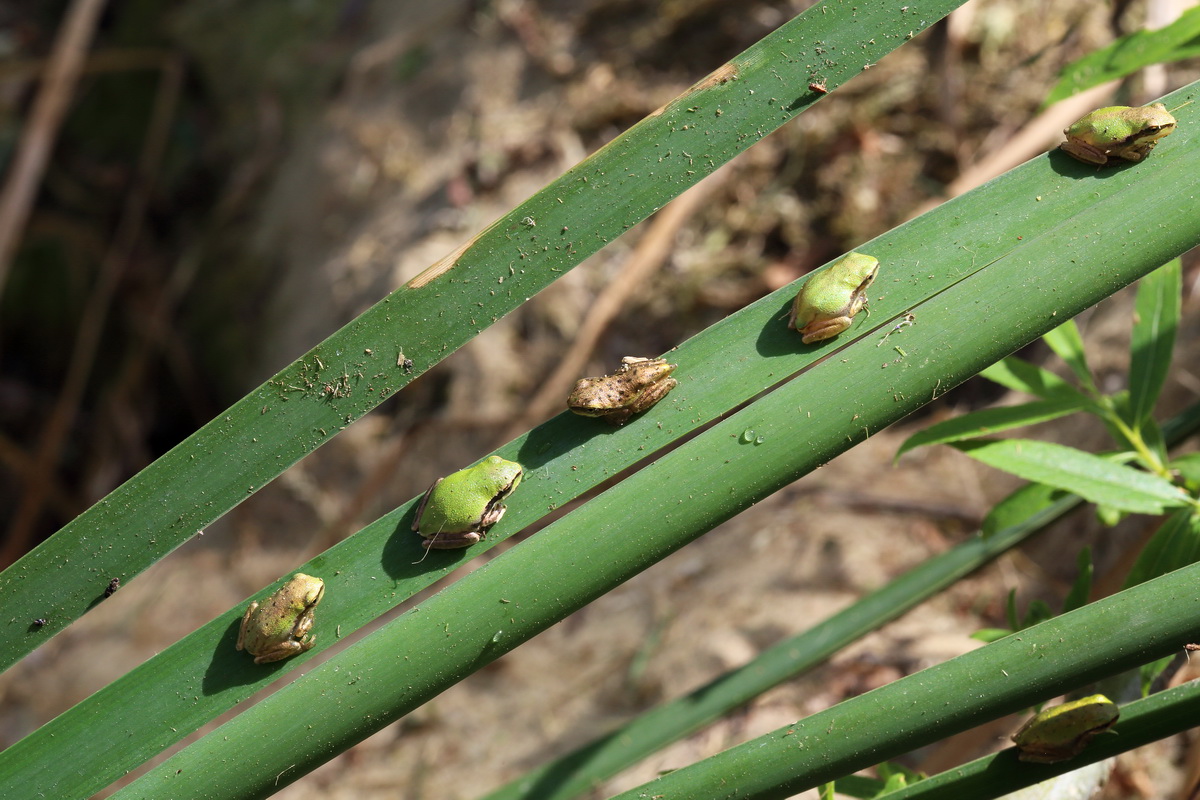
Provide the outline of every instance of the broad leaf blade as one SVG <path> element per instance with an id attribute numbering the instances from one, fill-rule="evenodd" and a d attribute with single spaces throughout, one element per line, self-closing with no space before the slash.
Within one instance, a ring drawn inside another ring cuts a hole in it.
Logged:
<path id="1" fill-rule="evenodd" d="M 1113 80 L 1125 77 L 1151 64 L 1167 63 L 1195 55 L 1195 41 L 1200 35 L 1200 8 L 1190 8 L 1168 26 L 1155 30 L 1142 30 L 1121 37 L 1108 46 L 1093 52 L 1069 65 L 1064 69 L 1059 81 L 1046 98 L 1045 105 L 1050 105 L 1088 88 Z"/>
<path id="2" fill-rule="evenodd" d="M 947 443 L 991 435 L 1002 431 L 1052 420 L 1083 409 L 1087 404 L 1080 398 L 1068 398 L 1042 401 L 987 409 L 962 415 L 931 426 L 909 437 L 898 450 L 896 458 L 908 451 L 921 446 Z"/>
<path id="3" fill-rule="evenodd" d="M 1013 390 L 1028 393 L 1047 400 L 1064 400 L 1074 398 L 1081 404 L 1088 402 L 1087 397 L 1069 384 L 1050 371 L 1015 356 L 1009 356 L 981 371 L 980 376 Z"/>
<path id="4" fill-rule="evenodd" d="M 1162 478 L 1071 448 L 1051 443 L 1031 440 L 1016 439 L 991 442 L 960 442 L 953 446 L 982 462 L 1025 479 L 1041 483 L 1077 494 L 1090 502 L 1109 506 L 1133 513 L 1160 514 L 1167 509 L 1188 505 L 1189 499 L 1180 489 Z"/>
<path id="5" fill-rule="evenodd" d="M 1031 483 L 1021 487 L 995 505 L 984 519 L 981 528 L 984 537 L 990 537 L 997 532 L 1014 525 L 1024 524 L 1026 520 L 1036 519 L 1063 501 L 1065 493 L 1054 487 L 1039 483 Z"/>

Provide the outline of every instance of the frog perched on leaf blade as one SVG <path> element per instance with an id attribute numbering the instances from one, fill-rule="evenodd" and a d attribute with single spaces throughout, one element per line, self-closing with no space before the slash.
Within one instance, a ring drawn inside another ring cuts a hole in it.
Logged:
<path id="1" fill-rule="evenodd" d="M 1114 158 L 1137 162 L 1145 158 L 1161 139 L 1171 133 L 1176 128 L 1176 121 L 1161 102 L 1141 107 L 1114 106 L 1098 109 L 1089 113 L 1064 130 L 1067 140 L 1059 146 L 1063 151 L 1082 162 L 1099 166 L 1114 163 Z"/>
<path id="2" fill-rule="evenodd" d="M 302 573 L 298 573 L 262 603 L 251 602 L 245 613 L 240 627 L 236 648 L 251 653 L 256 664 L 264 664 L 282 660 L 311 649 L 316 637 L 309 634 L 314 622 L 314 609 L 324 596 L 325 588 L 322 580 Z"/>
<path id="3" fill-rule="evenodd" d="M 879 261 L 872 256 L 851 252 L 828 268 L 810 277 L 801 288 L 793 303 L 788 325 L 802 334 L 802 343 L 809 344 L 835 337 L 847 329 L 856 313 L 867 304 L 866 291 L 875 279 L 879 268 Z"/>
<path id="4" fill-rule="evenodd" d="M 524 471 L 520 464 L 492 455 L 475 465 L 438 479 L 427 491 L 420 502 L 412 528 L 426 540 L 422 543 L 428 549 L 454 549 L 468 547 L 480 541 L 490 527 L 500 520 L 507 509 L 501 503 L 520 483 Z"/>
<path id="5" fill-rule="evenodd" d="M 671 375 L 678 365 L 667 363 L 665 359 L 653 359 L 627 356 L 623 358 L 621 367 L 611 375 L 582 378 L 576 384 L 567 401 L 569 410 L 578 415 L 603 418 L 615 425 L 622 425 L 635 414 L 643 412 L 657 403 L 679 383 Z"/>
<path id="6" fill-rule="evenodd" d="M 1102 694 L 1096 694 L 1042 710 L 1011 737 L 1018 749 L 1018 759 L 1026 762 L 1052 764 L 1071 759 L 1080 754 L 1091 739 L 1111 728 L 1119 719 L 1119 707 Z"/>

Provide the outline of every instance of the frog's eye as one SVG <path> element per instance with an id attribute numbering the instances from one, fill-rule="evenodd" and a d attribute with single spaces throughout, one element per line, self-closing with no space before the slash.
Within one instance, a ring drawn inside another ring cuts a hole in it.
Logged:
<path id="1" fill-rule="evenodd" d="M 1158 126 L 1149 126 L 1145 129 L 1144 133 L 1151 134 L 1156 133 L 1161 130 L 1162 126 Z"/>

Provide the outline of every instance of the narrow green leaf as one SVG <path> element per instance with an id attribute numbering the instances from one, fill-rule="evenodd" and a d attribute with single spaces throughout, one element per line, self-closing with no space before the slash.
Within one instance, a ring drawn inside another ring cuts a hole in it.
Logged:
<path id="1" fill-rule="evenodd" d="M 1135 306 L 1135 318 L 1131 341 L 1131 360 L 1129 384 L 1131 422 L 1138 428 L 1152 413 L 1169 370 L 1180 315 L 1182 284 L 1181 262 L 1178 258 L 1173 260 L 1144 278 L 1139 282 Z M 1199 6 L 1194 11 L 1200 12 Z"/>
<path id="2" fill-rule="evenodd" d="M 1117 734 L 1096 737 L 1078 757 L 1051 765 L 1038 765 L 1017 761 L 1011 748 L 959 766 L 887 796 L 887 800 L 988 800 L 1101 761 L 1193 728 L 1200 717 L 1200 682 L 1192 681 L 1173 688 L 1121 706 Z"/>
<path id="3" fill-rule="evenodd" d="M 1020 630 L 1024 630 L 1034 626 L 1052 618 L 1055 616 L 1048 604 L 1044 601 L 1039 599 L 1035 599 L 1030 602 L 1025 615 L 1021 622 Z"/>
<path id="4" fill-rule="evenodd" d="M 1141 666 L 1138 671 L 1140 693 L 1142 697 L 1148 696 L 1152 690 L 1155 682 L 1175 662 L 1175 655 L 1172 654 Z"/>
<path id="5" fill-rule="evenodd" d="M 1048 345 L 1068 366 L 1082 385 L 1092 394 L 1098 394 L 1089 368 L 1086 359 L 1086 354 L 1078 328 L 1072 318 L 1050 332 L 1043 338 Z"/>
<path id="6" fill-rule="evenodd" d="M 122 791 L 127 798 L 169 784 L 182 796 L 205 787 L 247 797 L 273 791 L 441 691 L 460 676 L 487 663 L 695 536 L 953 385 L 1092 302 L 1167 260 L 1158 250 L 1179 245 L 1167 235 L 1176 230 L 1190 242 L 1200 234 L 1184 223 L 1189 198 L 1170 197 L 1175 216 L 1156 213 L 1161 189 L 1142 180 L 1127 185 L 1148 201 L 1137 212 L 1180 221 L 1180 229 L 1163 224 L 1138 249 L 1143 261 L 1115 262 L 1099 283 L 1092 259 L 1073 250 L 1081 244 L 1103 248 L 1105 239 L 1084 233 L 1107 230 L 1107 209 L 1095 202 L 1096 187 L 1088 186 L 1090 204 L 1043 236 L 1022 239 L 1020 255 L 999 258 L 911 309 L 922 322 L 906 332 L 909 355 L 880 377 L 878 350 L 869 331 L 792 382 L 784 384 L 621 483 L 428 600 L 420 608 L 343 651 L 154 769 Z M 963 308 L 980 302 L 1011 303 L 1012 286 L 1038 286 L 1048 261 L 1061 264 L 1062 283 L 1057 292 L 1029 291 L 1020 319 L 983 313 L 965 328 L 959 324 Z M 302 707 L 305 719 L 320 719 L 321 737 L 307 729 L 281 726 L 281 720 Z M 515 617 L 511 606 L 495 607 L 494 597 L 507 597 L 512 586 L 540 602 L 523 604 Z M 927 240 L 921 245 L 918 285 L 928 279 L 931 249 Z M 456 647 L 443 647 L 445 620 L 454 620 Z M 203 764 L 242 764 L 214 775 Z M 763 444 L 745 443 L 743 432 L 758 430 Z M 797 419 L 803 419 L 802 446 L 797 446 Z M 1169 150 L 1185 158 L 1200 158 L 1200 153 Z M 786 304 L 771 300 L 776 318 Z M 507 636 L 500 644 L 492 639 L 501 628 Z M 635 504 L 642 512 L 632 518 L 626 511 Z M 1053 255 L 1063 245 L 1075 255 Z M 763 347 L 764 333 L 749 346 Z M 935 353 L 939 368 L 928 367 Z"/>
<path id="7" fill-rule="evenodd" d="M 586 795 L 592 787 L 664 746 L 691 733 L 785 681 L 820 664 L 841 649 L 953 584 L 956 580 L 1013 547 L 1077 505 L 1078 499 L 1070 498 L 1047 507 L 1039 507 L 1028 518 L 1016 519 L 989 538 L 971 537 L 950 550 L 928 560 L 803 633 L 775 644 L 743 667 L 727 673 L 692 692 L 640 715 L 637 719 L 527 773 L 487 795 L 485 800 L 567 800 Z M 853 794 L 838 780 L 839 791 Z M 864 795 L 873 797 L 878 787 Z"/>
<path id="8" fill-rule="evenodd" d="M 909 437 L 897 450 L 897 460 L 903 453 L 921 446 L 947 443 L 991 435 L 1002 431 L 1052 420 L 1086 408 L 1091 405 L 1082 401 L 1082 397 L 1038 401 L 1017 405 L 992 408 L 966 414 L 933 425 Z"/>
<path id="9" fill-rule="evenodd" d="M 1009 592 L 1006 601 L 1006 618 L 1012 631 L 1018 630 L 1022 627 L 1022 623 L 1016 600 L 1016 589 L 1012 588 Z"/>
<path id="10" fill-rule="evenodd" d="M 1028 393 L 1047 400 L 1075 398 L 1079 403 L 1090 402 L 1086 396 L 1051 372 L 1015 356 L 1009 356 L 979 372 L 980 376 L 1013 390 Z"/>
<path id="11" fill-rule="evenodd" d="M 1061 502 L 1065 493 L 1054 487 L 1039 483 L 1031 483 L 1019 488 L 995 505 L 984 519 L 981 528 L 984 537 L 993 536 L 996 532 L 1028 520 L 1036 519 L 1045 511 L 1053 508 L 1056 504 Z"/>
<path id="12" fill-rule="evenodd" d="M 647 797 L 758 800 L 782 800 L 819 784 L 859 770 L 1112 674 L 1117 674 L 1176 650 L 1200 621 L 1200 594 L 1193 590 L 1200 577 L 1200 565 L 1194 565 L 1120 593 L 859 696 L 616 796 L 613 800 L 636 800 Z M 1004 791 L 991 791 L 1003 785 L 1009 790 L 1074 768 L 1078 762 L 1041 766 L 1017 762 L 1011 749 L 987 760 L 997 781 L 977 794 L 977 783 L 942 794 L 913 794 L 938 778 L 929 778 L 891 797 L 993 798 Z M 1125 719 L 1121 720 L 1121 736 L 1101 737 L 1089 745 L 1082 758 L 1090 760 L 1094 752 L 1110 755 L 1133 744 L 1124 740 Z M 1170 698 L 1190 715 L 1177 730 L 1193 727 L 1200 708 L 1199 684 Z M 1169 725 L 1161 719 L 1151 738 Z M 1121 627 L 1137 628 L 1122 635 Z"/>
<path id="13" fill-rule="evenodd" d="M 1058 83 L 1047 96 L 1045 105 L 1050 105 L 1088 88 L 1127 76 L 1151 64 L 1167 63 L 1191 56 L 1194 47 L 1188 47 L 1189 42 L 1200 36 L 1200 8 L 1193 8 L 1183 12 L 1171 25 L 1155 30 L 1142 30 L 1120 37 L 1108 46 L 1092 52 L 1064 68 Z"/>
<path id="14" fill-rule="evenodd" d="M 864 245 L 886 265 L 876 284 L 886 286 L 886 295 L 872 299 L 872 324 L 854 328 L 866 340 L 915 309 L 921 322 L 905 332 L 909 355 L 882 372 L 875 343 L 838 349 L 839 376 L 803 384 L 790 406 L 773 410 L 788 424 L 773 439 L 795 443 L 798 432 L 815 455 L 829 457 L 825 435 L 848 441 L 846 429 L 828 429 L 812 423 L 854 410 L 855 435 L 876 429 L 1042 334 L 1058 319 L 1075 314 L 1200 241 L 1200 194 L 1191 190 L 1200 180 L 1200 149 L 1187 147 L 1193 126 L 1186 125 L 1139 168 L 1095 180 L 1095 172 L 1047 154 Z M 779 322 L 798 287 L 794 284 L 748 306 L 673 351 L 682 383 L 661 405 L 619 431 L 597 435 L 590 421 L 563 415 L 498 451 L 529 466 L 530 475 L 505 518 L 471 554 L 480 553 L 575 496 L 829 354 L 845 337 L 820 347 L 802 348 Z M 331 640 L 322 637 L 313 652 L 281 664 L 266 678 L 225 654 L 244 605 L 240 604 L 0 754 L 0 776 L 15 774 L 13 787 L 0 780 L 0 795 L 87 796 L 319 653 Z M 403 566 L 419 559 L 419 546 L 397 533 L 411 520 L 409 503 L 304 565 L 301 570 L 335 580 L 321 608 L 325 619 L 338 618 L 345 635 L 458 566 L 450 554 L 416 569 Z M 690 507 L 693 494 L 713 492 L 712 477 L 695 492 L 661 485 L 641 490 L 648 496 L 677 491 L 676 503 Z M 141 735 L 98 740 L 94 730 L 119 730 L 136 704 Z M 1118 243 L 1137 255 L 1098 273 L 1092 265 Z M 192 676 L 214 672 L 233 677 L 213 690 L 196 696 Z M 1052 294 L 1042 291 L 1045 263 L 1060 264 L 1061 288 Z M 1017 319 L 999 312 L 1012 304 L 1014 287 L 1030 287 L 1021 294 L 1023 312 Z M 962 326 L 964 308 L 983 308 L 978 325 Z M 371 704 L 376 719 L 391 719 L 382 697 Z M 744 474 L 723 478 L 724 485 L 743 488 Z M 28 771 L 5 772 L 18 758 Z M 37 597 L 18 592 L 11 606 Z M 321 726 L 331 740 L 335 716 Z M 53 768 L 70 759 L 74 772 Z M 704 463 L 722 465 L 719 453 Z"/>
<path id="15" fill-rule="evenodd" d="M 1040 482 L 1077 494 L 1092 503 L 1102 504 L 1134 513 L 1159 514 L 1168 508 L 1180 507 L 1189 503 L 1189 499 L 1182 490 L 1162 478 L 1062 445 L 1025 439 L 1012 439 L 994 442 L 961 442 L 951 445 L 986 464 L 1011 473 L 1027 480 Z"/>
<path id="16" fill-rule="evenodd" d="M 1070 612 L 1087 604 L 1091 591 L 1093 572 L 1093 567 L 1090 547 L 1083 547 L 1077 558 L 1077 576 L 1068 595 L 1063 604 L 1063 613 Z"/>
<path id="17" fill-rule="evenodd" d="M 1170 468 L 1178 472 L 1183 479 L 1192 487 L 1200 486 L 1200 452 L 1193 452 L 1177 458 L 1170 462 Z"/>
<path id="18" fill-rule="evenodd" d="M 1167 518 L 1143 548 L 1123 585 L 1128 588 L 1200 560 L 1200 517 L 1190 509 L 1183 509 Z"/>
<path id="19" fill-rule="evenodd" d="M 850 775 L 838 779 L 834 784 L 836 792 L 845 796 L 869 800 L 879 795 L 883 786 L 883 781 L 865 776 Z"/>
<path id="20" fill-rule="evenodd" d="M 960 5 L 964 0 L 934 0 L 917 8 L 821 2 L 786 23 L 573 168 L 459 248 L 349 323 L 64 527 L 0 575 L 0 596 L 18 599 L 6 607 L 10 621 L 0 626 L 0 670 L 8 667 L 93 607 L 113 576 L 127 582 L 412 381 L 476 335 L 716 169 L 825 96 L 808 88 L 817 63 L 827 91 L 840 86 Z M 35 617 L 49 619 L 47 626 L 30 627 Z"/>
<path id="21" fill-rule="evenodd" d="M 984 628 L 976 631 L 970 634 L 970 638 L 987 643 L 991 643 L 1007 636 L 1014 632 L 1011 628 Z"/>

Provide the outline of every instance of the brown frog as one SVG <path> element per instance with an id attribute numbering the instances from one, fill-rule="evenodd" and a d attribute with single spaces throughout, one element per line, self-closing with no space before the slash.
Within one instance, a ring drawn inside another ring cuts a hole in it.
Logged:
<path id="1" fill-rule="evenodd" d="M 678 367 L 661 359 L 623 357 L 621 367 L 611 375 L 583 378 L 577 382 L 567 401 L 569 410 L 582 416 L 602 417 L 614 425 L 622 425 L 634 415 L 651 408 L 679 383 L 670 374 Z"/>

